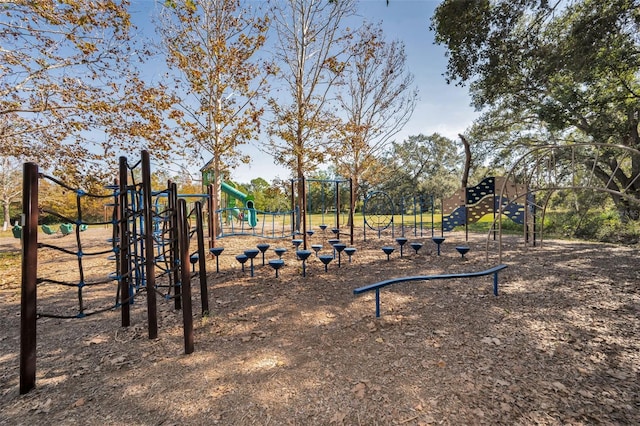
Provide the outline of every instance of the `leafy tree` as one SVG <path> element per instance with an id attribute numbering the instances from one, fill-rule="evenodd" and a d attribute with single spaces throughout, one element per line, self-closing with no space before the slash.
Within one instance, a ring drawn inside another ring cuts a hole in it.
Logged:
<path id="1" fill-rule="evenodd" d="M 568 2 L 554 2 L 527 0 L 513 0 L 465 2 L 446 0 L 437 7 L 431 26 L 437 32 L 436 41 L 447 46 L 449 59 L 446 75 L 448 81 L 469 85 L 476 107 L 485 109 L 485 115 L 481 120 L 493 134 L 489 138 L 502 144 L 501 154 L 506 165 L 512 155 L 532 145 L 553 143 L 592 142 L 640 148 L 640 37 L 640 0 L 584 0 Z M 629 186 L 629 195 L 640 196 L 640 156 L 633 156 L 629 166 L 619 167 L 614 149 L 577 150 L 580 155 L 570 158 L 558 158 L 558 163 L 570 166 L 580 162 L 611 190 L 618 191 Z M 613 199 L 622 217 L 637 219 L 640 215 L 639 207 L 630 205 L 628 199 L 613 195 Z M 593 158 L 598 158 L 598 164 L 592 164 Z"/>
<path id="2" fill-rule="evenodd" d="M 247 188 L 247 193 L 254 196 L 255 205 L 257 209 L 264 210 L 264 206 L 268 204 L 267 197 L 267 192 L 270 187 L 268 182 L 262 178 L 253 178 L 249 184 L 243 185 Z"/>
<path id="3" fill-rule="evenodd" d="M 459 188 L 462 169 L 462 158 L 458 153 L 454 142 L 449 139 L 438 134 L 427 136 L 421 134 L 410 136 L 404 141 L 400 143 L 393 142 L 391 148 L 384 153 L 382 161 L 385 167 L 383 173 L 383 184 L 378 188 L 388 193 L 395 201 L 408 196 L 421 195 L 433 195 L 439 198 L 448 196 Z"/>
<path id="4" fill-rule="evenodd" d="M 213 158 L 207 166 L 213 168 L 214 188 L 220 188 L 222 171 L 250 159 L 240 154 L 238 147 L 252 139 L 259 130 L 259 119 L 263 112 L 258 103 L 266 86 L 268 66 L 259 62 L 255 55 L 265 42 L 269 21 L 257 12 L 242 6 L 239 0 L 178 0 L 167 1 L 160 18 L 159 32 L 166 50 L 167 63 L 171 71 L 179 103 L 172 116 L 185 134 L 185 149 L 197 153 L 207 152 Z"/>
<path id="5" fill-rule="evenodd" d="M 283 91 L 286 95 L 270 99 L 269 106 L 274 118 L 269 127 L 270 140 L 268 149 L 277 162 L 288 167 L 296 178 L 300 179 L 323 162 L 339 122 L 332 105 L 332 92 L 343 73 L 349 52 L 347 43 L 351 33 L 345 28 L 344 20 L 355 13 L 355 0 L 334 1 L 296 0 L 283 0 L 274 2 L 273 18 L 277 35 L 274 57 L 281 71 L 278 75 L 283 85 Z M 302 208 L 300 199 L 297 204 Z"/>
<path id="6" fill-rule="evenodd" d="M 356 40 L 351 47 L 351 57 L 346 66 L 343 89 L 338 92 L 338 99 L 346 117 L 340 138 L 343 143 L 335 152 L 334 162 L 339 173 L 352 178 L 353 185 L 354 203 L 359 196 L 361 181 L 366 181 L 368 185 L 375 185 L 380 176 L 379 170 L 380 164 L 377 159 L 383 149 L 387 147 L 392 137 L 398 133 L 411 116 L 416 104 L 418 91 L 413 84 L 413 75 L 409 73 L 406 67 L 406 56 L 403 43 L 396 41 L 387 42 L 380 27 L 369 24 L 365 24 L 357 31 Z"/>
<path id="7" fill-rule="evenodd" d="M 12 126 L 0 139 L 0 148 L 4 155 L 34 159 L 44 168 L 52 167 L 57 174 L 66 174 L 66 180 L 77 183 L 83 175 L 98 176 L 105 157 L 115 162 L 114 154 L 136 151 L 142 147 L 159 146 L 164 148 L 157 152 L 169 152 L 167 127 L 161 113 L 171 101 L 163 87 L 145 85 L 135 68 L 146 53 L 143 47 L 135 45 L 127 1 L 105 0 L 45 0 L 4 2 L 0 14 L 0 114 Z"/>

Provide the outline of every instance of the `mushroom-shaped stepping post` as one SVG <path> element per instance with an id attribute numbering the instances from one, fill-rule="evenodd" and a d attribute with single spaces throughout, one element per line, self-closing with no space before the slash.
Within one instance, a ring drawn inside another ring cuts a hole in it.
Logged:
<path id="1" fill-rule="evenodd" d="M 445 240 L 445 238 L 443 237 L 432 237 L 432 241 L 437 245 L 437 255 L 440 256 L 440 249 L 441 245 Z"/>
<path id="2" fill-rule="evenodd" d="M 222 247 L 214 247 L 209 249 L 210 253 L 216 258 L 216 271 L 218 274 L 219 270 L 219 256 L 224 250 L 224 248 Z"/>
<path id="3" fill-rule="evenodd" d="M 422 248 L 423 244 L 419 242 L 411 242 L 410 245 L 415 251 L 416 255 L 417 255 L 420 248 Z"/>
<path id="4" fill-rule="evenodd" d="M 335 259 L 336 252 L 335 248 L 335 244 L 341 243 L 339 239 L 330 239 L 328 240 L 329 244 L 333 247 L 333 256 Z"/>
<path id="5" fill-rule="evenodd" d="M 464 259 L 465 254 L 469 252 L 470 251 L 470 247 L 466 246 L 456 246 L 455 249 L 461 254 L 461 258 Z"/>
<path id="6" fill-rule="evenodd" d="M 318 252 L 322 249 L 322 245 L 321 244 L 317 244 L 315 245 L 311 245 L 312 250 L 315 252 L 317 258 L 318 255 Z"/>
<path id="7" fill-rule="evenodd" d="M 195 273 L 195 266 L 198 262 L 199 258 L 199 254 L 198 253 L 194 253 L 190 255 L 190 259 L 189 259 L 192 266 L 192 273 Z"/>
<path id="8" fill-rule="evenodd" d="M 258 255 L 259 251 L 258 249 L 248 249 L 244 251 L 244 253 L 250 260 L 250 276 L 253 277 L 254 275 L 254 268 L 253 259 Z"/>
<path id="9" fill-rule="evenodd" d="M 308 236 L 308 237 L 312 237 L 313 236 L 315 232 L 312 230 L 307 230 L 306 232 Z"/>
<path id="10" fill-rule="evenodd" d="M 287 252 L 287 249 L 285 248 L 275 248 L 274 251 L 278 257 L 279 258 L 281 258 L 283 254 Z"/>
<path id="11" fill-rule="evenodd" d="M 400 256 L 402 259 L 403 255 L 403 246 L 407 243 L 408 239 L 404 237 L 398 237 L 397 239 L 396 237 L 396 241 L 400 246 Z"/>
<path id="12" fill-rule="evenodd" d="M 325 268 L 325 272 L 329 271 L 328 270 L 328 265 L 333 259 L 334 258 L 333 255 L 332 255 L 322 254 L 324 255 L 319 255 L 318 257 L 322 263 L 323 263 Z"/>
<path id="13" fill-rule="evenodd" d="M 293 238 L 292 243 L 297 250 L 299 247 L 303 242 L 303 240 L 299 239 L 294 239 Z"/>
<path id="14" fill-rule="evenodd" d="M 319 227 L 323 232 L 324 234 L 324 232 L 328 226 L 326 224 L 323 224 L 319 225 Z"/>
<path id="15" fill-rule="evenodd" d="M 335 236 L 337 238 L 339 238 L 339 234 L 340 232 L 339 228 L 332 228 L 331 231 Z"/>
<path id="16" fill-rule="evenodd" d="M 395 248 L 391 246 L 384 246 L 383 245 L 382 250 L 387 256 L 387 260 L 390 260 L 390 254 L 394 252 L 395 250 Z"/>
<path id="17" fill-rule="evenodd" d="M 278 272 L 285 264 L 284 260 L 280 259 L 272 259 L 268 261 L 269 265 L 275 270 L 276 278 L 278 278 Z"/>
<path id="18" fill-rule="evenodd" d="M 346 249 L 346 244 L 342 243 L 337 243 L 333 245 L 334 249 L 337 251 L 338 255 L 338 267 L 342 266 L 341 265 L 341 255 L 342 251 Z"/>
<path id="19" fill-rule="evenodd" d="M 302 261 L 302 276 L 306 278 L 306 261 L 310 256 L 313 252 L 309 250 L 297 250 L 296 253 L 297 257 Z"/>
<path id="20" fill-rule="evenodd" d="M 236 260 L 242 265 L 242 271 L 244 274 L 245 270 L 244 265 L 248 259 L 248 258 L 245 254 L 241 254 L 236 256 Z"/>
<path id="21" fill-rule="evenodd" d="M 348 255 L 348 259 L 349 263 L 351 263 L 351 259 L 352 255 L 356 252 L 356 248 L 354 247 L 348 247 L 344 249 L 344 252 Z"/>
<path id="22" fill-rule="evenodd" d="M 270 246 L 269 244 L 265 243 L 261 243 L 256 246 L 258 249 L 262 254 L 262 264 L 264 267 L 265 263 L 265 253 L 268 249 Z"/>

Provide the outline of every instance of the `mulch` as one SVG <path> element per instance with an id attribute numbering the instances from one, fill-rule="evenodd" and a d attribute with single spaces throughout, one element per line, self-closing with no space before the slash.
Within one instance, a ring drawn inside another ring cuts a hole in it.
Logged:
<path id="1" fill-rule="evenodd" d="M 141 292 L 132 308 L 132 326 L 121 328 L 119 309 L 81 319 L 39 318 L 36 389 L 19 396 L 20 270 L 17 239 L 0 239 L 0 286 L 2 329 L 0 341 L 0 425 L 54 424 L 203 425 L 329 425 L 534 424 L 547 425 L 640 424 L 640 271 L 637 265 L 637 247 L 551 239 L 539 247 L 527 247 L 519 236 L 504 236 L 502 262 L 509 267 L 500 273 L 500 295 L 492 295 L 492 277 L 406 283 L 385 287 L 381 292 L 381 317 L 375 318 L 374 293 L 355 296 L 352 289 L 393 277 L 484 270 L 499 263 L 497 242 L 487 236 L 448 232 L 439 257 L 430 235 L 406 235 L 409 240 L 425 244 L 417 254 L 406 245 L 401 258 L 398 245 L 389 234 L 366 238 L 356 234 L 352 262 L 342 255 L 340 268 L 334 259 L 327 268 L 313 255 L 308 259 L 305 278 L 291 242 L 242 237 L 218 240 L 225 249 L 220 258 L 220 273 L 215 273 L 215 260 L 207 259 L 210 314 L 202 315 L 198 281 L 192 281 L 195 352 L 185 356 L 182 314 L 172 299 L 158 298 L 159 338 L 147 339 L 146 296 Z M 77 288 L 46 285 L 39 288 L 39 311 L 60 314 L 77 312 Z M 272 244 L 265 258 L 275 258 L 272 247 L 286 247 L 285 266 L 278 275 L 257 256 L 252 277 L 247 263 L 243 272 L 235 256 L 263 241 Z M 77 260 L 43 250 L 39 259 L 39 275 L 77 281 Z M 83 302 L 89 310 L 114 302 L 114 284 L 88 289 Z M 83 236 L 87 251 L 103 246 L 109 231 L 90 228 Z M 86 259 L 88 275 L 104 276 L 112 266 L 103 256 L 96 260 Z M 73 247 L 71 237 L 41 236 L 43 240 Z M 331 252 L 324 235 L 317 232 L 309 242 L 323 242 L 322 254 Z M 465 244 L 471 249 L 463 260 L 453 247 Z M 385 245 L 397 247 L 388 260 L 380 248 Z"/>

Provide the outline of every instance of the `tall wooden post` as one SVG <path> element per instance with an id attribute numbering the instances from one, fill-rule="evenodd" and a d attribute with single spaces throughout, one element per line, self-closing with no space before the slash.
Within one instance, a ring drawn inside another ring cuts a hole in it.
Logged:
<path id="1" fill-rule="evenodd" d="M 155 339 L 158 335 L 156 294 L 155 289 L 155 258 L 153 232 L 153 217 L 151 192 L 150 161 L 149 153 L 146 150 L 142 152 L 142 184 L 144 212 L 143 210 L 144 230 L 145 267 L 146 283 L 146 292 L 148 316 L 148 333 L 149 339 Z"/>
<path id="2" fill-rule="evenodd" d="M 38 204 L 38 166 L 33 163 L 25 163 L 23 167 L 23 188 L 22 247 L 22 277 L 20 339 L 20 394 L 25 394 L 35 387 L 36 375 L 36 358 L 37 284 L 37 231 L 39 211 Z"/>

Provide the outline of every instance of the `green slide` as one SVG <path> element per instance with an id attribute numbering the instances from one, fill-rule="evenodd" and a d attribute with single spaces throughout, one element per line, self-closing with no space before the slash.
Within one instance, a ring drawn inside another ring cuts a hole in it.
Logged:
<path id="1" fill-rule="evenodd" d="M 225 182 L 221 182 L 221 190 L 227 195 L 240 201 L 247 209 L 248 213 L 245 219 L 250 227 L 252 228 L 256 227 L 257 223 L 257 215 L 254 202 L 254 197 L 250 195 L 246 195 L 229 184 Z"/>

